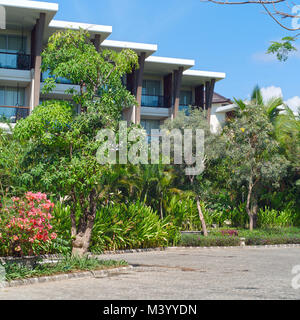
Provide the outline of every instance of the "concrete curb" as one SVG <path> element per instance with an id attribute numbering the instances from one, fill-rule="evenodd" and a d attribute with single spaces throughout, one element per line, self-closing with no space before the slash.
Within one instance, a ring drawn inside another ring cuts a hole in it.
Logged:
<path id="1" fill-rule="evenodd" d="M 237 249 L 246 248 L 278 248 L 276 247 L 285 248 L 300 247 L 300 244 L 281 244 L 279 245 L 259 245 L 231 246 L 219 246 L 201 247 L 197 246 L 181 247 L 173 247 L 159 248 L 137 249 L 122 250 L 110 251 L 106 251 L 101 254 L 90 254 L 90 256 L 99 257 L 107 255 L 115 255 L 131 253 L 141 253 L 152 252 L 173 251 L 189 249 L 226 249 L 239 248 Z"/>
<path id="2" fill-rule="evenodd" d="M 130 266 L 109 269 L 103 270 L 87 271 L 72 273 L 55 275 L 53 276 L 48 276 L 40 277 L 25 279 L 15 280 L 8 282 L 4 282 L 0 283 L 0 288 L 16 287 L 41 283 L 51 282 L 58 281 L 74 279 L 95 278 L 99 278 L 108 277 L 122 272 L 123 271 L 128 271 L 133 269 L 133 267 L 129 265 Z"/>
<path id="3" fill-rule="evenodd" d="M 4 264 L 12 262 L 13 263 L 17 263 L 22 264 L 27 266 L 31 266 L 35 264 L 39 261 L 43 264 L 44 263 L 56 263 L 62 260 L 63 256 L 58 254 L 50 254 L 46 255 L 34 256 L 14 257 L 0 257 L 0 263 Z"/>

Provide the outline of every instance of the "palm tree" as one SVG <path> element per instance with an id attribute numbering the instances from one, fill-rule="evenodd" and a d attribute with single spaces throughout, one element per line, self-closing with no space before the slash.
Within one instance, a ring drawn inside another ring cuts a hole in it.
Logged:
<path id="1" fill-rule="evenodd" d="M 242 110 L 244 110 L 246 106 L 253 105 L 255 105 L 260 106 L 264 108 L 271 122 L 274 124 L 278 115 L 280 114 L 280 112 L 284 110 L 284 103 L 281 97 L 275 97 L 270 99 L 266 102 L 263 101 L 263 99 L 261 91 L 258 85 L 256 85 L 253 90 L 251 96 L 251 100 L 249 101 L 244 101 L 240 99 L 235 99 L 234 97 L 234 100 L 237 106 Z"/>
<path id="2" fill-rule="evenodd" d="M 281 113 L 276 117 L 275 126 L 275 135 L 278 142 L 285 152 L 286 157 L 295 165 L 295 169 L 299 172 L 300 168 L 300 162 L 299 164 L 300 154 L 300 122 L 299 115 L 295 115 L 289 107 L 285 105 L 285 112 Z"/>
<path id="3" fill-rule="evenodd" d="M 300 123 L 299 114 L 295 115 L 291 109 L 283 102 L 282 98 L 272 98 L 265 103 L 264 103 L 261 91 L 259 87 L 255 86 L 251 96 L 251 101 L 244 102 L 244 101 L 235 99 L 236 103 L 241 110 L 245 109 L 246 105 L 252 104 L 262 106 L 265 110 L 268 116 L 274 127 L 274 135 L 276 139 L 284 151 L 285 155 L 292 163 L 296 165 L 296 171 L 299 172 L 300 168 L 299 160 L 300 156 Z"/>
<path id="4" fill-rule="evenodd" d="M 150 205 L 158 210 L 159 210 L 161 219 L 165 218 L 164 217 L 164 212 L 166 208 L 167 204 L 168 195 L 173 194 L 180 193 L 181 190 L 172 186 L 177 176 L 176 175 L 174 169 L 167 167 L 163 165 L 148 165 L 141 167 L 142 174 L 141 174 L 143 185 L 143 189 L 142 193 L 145 200 Z"/>

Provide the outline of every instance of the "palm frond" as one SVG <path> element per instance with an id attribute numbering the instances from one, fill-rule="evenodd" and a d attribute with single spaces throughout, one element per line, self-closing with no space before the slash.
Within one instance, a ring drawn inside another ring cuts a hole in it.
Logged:
<path id="1" fill-rule="evenodd" d="M 263 99 L 261 91 L 258 85 L 257 84 L 253 90 L 251 97 L 251 101 L 258 105 L 263 105 Z"/>

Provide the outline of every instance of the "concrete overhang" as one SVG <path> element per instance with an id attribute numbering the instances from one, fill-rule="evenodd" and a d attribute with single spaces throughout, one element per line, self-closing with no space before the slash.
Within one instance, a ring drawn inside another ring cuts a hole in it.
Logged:
<path id="1" fill-rule="evenodd" d="M 181 67 L 185 70 L 189 69 L 195 65 L 195 60 L 185 59 L 171 58 L 165 57 L 151 56 L 146 59 L 145 63 L 144 72 L 145 74 L 162 75 L 164 76 L 171 73 L 175 70 L 177 70 Z"/>
<path id="2" fill-rule="evenodd" d="M 46 27 L 44 38 L 44 43 L 47 43 L 50 36 L 56 32 L 58 31 L 69 30 L 67 29 L 76 30 L 83 29 L 88 31 L 91 37 L 91 39 L 95 38 L 95 35 L 100 35 L 101 37 L 101 42 L 105 40 L 112 32 L 112 26 L 98 25 L 85 23 L 73 22 L 56 20 L 52 20 L 47 28 Z"/>
<path id="3" fill-rule="evenodd" d="M 225 113 L 236 110 L 237 109 L 237 105 L 233 104 L 229 104 L 231 105 L 222 106 L 217 108 L 215 112 L 218 113 Z"/>
<path id="4" fill-rule="evenodd" d="M 169 108 L 163 108 L 147 107 L 143 107 L 142 105 L 141 110 L 141 116 L 145 119 L 164 119 L 169 117 Z"/>
<path id="5" fill-rule="evenodd" d="M 217 81 L 219 81 L 226 78 L 226 73 L 196 70 L 187 70 L 183 72 L 182 83 L 183 86 L 190 86 L 195 87 L 213 79 Z"/>
<path id="6" fill-rule="evenodd" d="M 27 70 L 4 69 L 0 69 L 1 70 L 0 75 L 0 85 L 14 85 L 14 86 L 18 84 L 21 87 L 26 87 L 31 81 L 32 80 L 31 71 Z"/>
<path id="7" fill-rule="evenodd" d="M 157 51 L 158 47 L 156 44 L 150 44 L 131 42 L 127 42 L 111 40 L 105 40 L 101 45 L 101 47 L 119 52 L 123 49 L 130 49 L 137 53 L 138 55 L 143 52 L 145 52 L 147 58 Z"/>
<path id="8" fill-rule="evenodd" d="M 6 29 L 20 29 L 27 30 L 31 31 L 36 24 L 36 20 L 40 17 L 40 13 L 45 13 L 46 17 L 46 25 L 48 25 L 53 18 L 57 12 L 59 7 L 57 3 L 39 2 L 35 1 L 19 0 L 0 0 L 0 5 L 5 7 L 6 19 Z"/>
<path id="9" fill-rule="evenodd" d="M 55 88 L 49 93 L 45 94 L 42 93 L 42 89 L 44 88 L 45 84 L 43 83 L 42 82 L 40 87 L 41 95 L 45 98 L 68 98 L 70 99 L 73 96 L 65 92 L 68 90 L 73 89 L 79 93 L 80 91 L 80 87 L 79 85 L 67 84 L 56 84 Z"/>

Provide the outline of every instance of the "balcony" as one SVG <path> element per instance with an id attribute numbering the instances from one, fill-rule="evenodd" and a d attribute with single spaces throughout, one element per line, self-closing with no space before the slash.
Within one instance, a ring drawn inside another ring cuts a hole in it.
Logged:
<path id="1" fill-rule="evenodd" d="M 188 116 L 190 114 L 189 112 L 189 108 L 192 104 L 187 105 L 185 104 L 180 104 L 179 107 L 179 111 L 182 111 L 186 113 L 184 114 Z"/>
<path id="2" fill-rule="evenodd" d="M 16 121 L 22 118 L 26 118 L 29 114 L 30 109 L 29 107 L 17 106 L 0 106 L 0 123 L 2 119 L 5 119 L 12 123 L 16 123 Z"/>
<path id="3" fill-rule="evenodd" d="M 0 50 L 0 68 L 4 69 L 25 70 L 30 70 L 31 66 L 31 56 L 26 54 L 20 53 L 15 53 L 1 52 Z"/>
<path id="4" fill-rule="evenodd" d="M 164 96 L 152 95 L 147 95 L 143 94 L 142 97 L 141 102 L 141 106 L 144 107 L 148 107 L 163 108 L 167 108 L 165 102 L 165 98 Z"/>
<path id="5" fill-rule="evenodd" d="M 56 83 L 61 84 L 68 84 L 66 85 L 72 84 L 72 81 L 66 78 L 59 77 L 56 79 Z M 41 82 L 43 82 L 48 78 L 54 78 L 54 76 L 51 76 L 49 72 L 50 71 L 46 71 L 46 72 L 41 73 Z"/>

